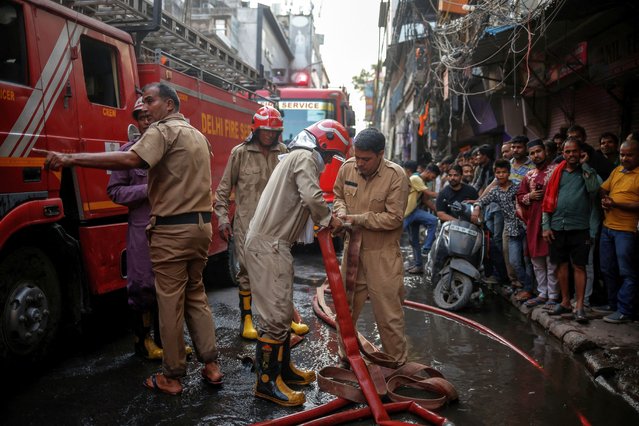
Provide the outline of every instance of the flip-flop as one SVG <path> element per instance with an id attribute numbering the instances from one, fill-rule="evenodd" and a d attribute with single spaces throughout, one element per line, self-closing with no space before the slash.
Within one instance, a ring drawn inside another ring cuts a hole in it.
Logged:
<path id="1" fill-rule="evenodd" d="M 143 386 L 149 389 L 156 391 L 174 396 L 180 395 L 183 391 L 183 388 L 179 391 L 171 391 L 167 389 L 160 388 L 157 383 L 157 377 L 158 373 L 154 373 L 149 377 L 152 383 L 150 386 L 148 382 L 148 378 L 143 382 Z"/>
<path id="2" fill-rule="evenodd" d="M 203 368 L 201 371 L 201 376 L 203 380 L 203 381 L 212 386 L 218 387 L 222 385 L 223 384 L 223 380 L 224 374 L 221 375 L 219 380 L 215 381 L 212 380 L 207 377 Z"/>

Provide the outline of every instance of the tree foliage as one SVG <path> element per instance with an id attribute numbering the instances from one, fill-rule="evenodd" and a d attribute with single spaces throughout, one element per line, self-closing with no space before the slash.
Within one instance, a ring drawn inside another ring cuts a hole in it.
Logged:
<path id="1" fill-rule="evenodd" d="M 358 91 L 363 92 L 366 84 L 367 83 L 375 79 L 376 74 L 378 67 L 374 64 L 372 64 L 369 70 L 362 69 L 358 75 L 352 77 L 352 82 L 355 90 Z"/>

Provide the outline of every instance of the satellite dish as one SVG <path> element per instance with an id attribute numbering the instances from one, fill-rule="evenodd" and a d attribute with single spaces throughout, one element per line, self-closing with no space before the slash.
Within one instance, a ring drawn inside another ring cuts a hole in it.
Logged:
<path id="1" fill-rule="evenodd" d="M 133 124 L 129 124 L 127 132 L 128 136 L 128 141 L 133 142 L 139 139 L 141 135 L 139 129 Z"/>

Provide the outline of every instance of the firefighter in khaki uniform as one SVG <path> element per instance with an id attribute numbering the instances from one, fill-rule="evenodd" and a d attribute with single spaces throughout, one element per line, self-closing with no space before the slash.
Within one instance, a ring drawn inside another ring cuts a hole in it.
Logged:
<path id="1" fill-rule="evenodd" d="M 145 386 L 174 396 L 184 391 L 179 379 L 186 375 L 186 356 L 183 329 L 185 319 L 194 344 L 198 359 L 206 365 L 200 373 L 206 382 L 213 385 L 220 385 L 223 376 L 217 363 L 218 352 L 216 345 L 215 326 L 202 281 L 202 272 L 207 260 L 208 248 L 212 235 L 211 223 L 210 148 L 207 140 L 202 134 L 186 122 L 183 115 L 178 113 L 180 101 L 175 90 L 163 83 L 152 83 L 143 88 L 144 112 L 150 115 L 153 123 L 138 142 L 128 151 L 68 154 L 34 150 L 47 156 L 44 166 L 56 170 L 62 167 L 79 166 L 114 170 L 137 168 L 148 168 L 148 197 L 151 207 L 151 218 L 147 231 L 150 243 L 150 254 L 154 272 L 163 350 L 162 373 L 154 374 L 144 382 Z"/>
<path id="2" fill-rule="evenodd" d="M 218 219 L 220 237 L 228 242 L 232 236 L 234 240 L 234 252 L 239 264 L 239 270 L 236 277 L 239 289 L 241 318 L 240 323 L 240 333 L 242 337 L 253 340 L 257 338 L 257 332 L 253 326 L 251 307 L 251 291 L 249 278 L 245 268 L 244 255 L 245 236 L 261 194 L 278 161 L 278 156 L 287 151 L 286 145 L 278 142 L 283 126 L 281 114 L 274 108 L 264 105 L 253 115 L 252 132 L 246 140 L 232 150 L 221 180 L 215 193 L 214 211 Z M 235 190 L 235 219 L 231 228 L 229 217 L 230 195 Z M 297 334 L 304 334 L 309 331 L 308 326 L 294 322 L 290 325 Z"/>
<path id="3" fill-rule="evenodd" d="M 291 152 L 284 157 L 275 169 L 268 182 L 260 199 L 246 237 L 245 258 L 254 298 L 254 305 L 261 318 L 258 324 L 259 337 L 256 348 L 256 368 L 257 378 L 254 390 L 255 396 L 286 406 L 302 405 L 305 401 L 304 393 L 291 390 L 287 384 L 308 384 L 315 380 L 315 372 L 298 370 L 290 361 L 290 326 L 293 314 L 293 260 L 290 251 L 292 245 L 306 229 L 309 216 L 315 224 L 326 227 L 339 228 L 342 222 L 331 215 L 331 211 L 323 198 L 319 183 L 319 176 L 326 162 L 330 162 L 335 154 L 344 155 L 349 151 L 350 143 L 346 129 L 335 120 L 322 120 L 302 131 L 289 145 Z"/>
<path id="4" fill-rule="evenodd" d="M 407 202 L 409 183 L 404 170 L 398 165 L 383 158 L 386 138 L 377 129 L 369 128 L 360 132 L 354 139 L 354 158 L 350 158 L 339 170 L 334 187 L 335 198 L 334 203 L 335 214 L 345 222 L 359 229 L 362 233 L 361 246 L 357 275 L 354 291 L 347 290 L 354 326 L 368 297 L 370 299 L 384 350 L 399 367 L 406 362 L 407 353 L 402 302 L 404 298 L 403 265 L 399 242 L 402 232 L 403 217 Z M 340 341 L 340 358 L 344 361 L 345 355 Z M 342 265 L 343 274 L 346 267 L 347 256 L 343 257 Z M 348 251 L 349 238 L 346 239 L 344 254 Z"/>

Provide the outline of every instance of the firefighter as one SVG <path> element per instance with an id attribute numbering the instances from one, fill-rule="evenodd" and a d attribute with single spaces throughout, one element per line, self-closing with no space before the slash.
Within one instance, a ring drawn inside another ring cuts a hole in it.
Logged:
<path id="1" fill-rule="evenodd" d="M 145 230 L 148 223 L 151 210 L 147 195 L 147 170 L 141 168 L 128 170 L 113 170 L 106 191 L 113 202 L 129 207 L 126 251 L 128 304 L 131 311 L 131 322 L 135 337 L 135 343 L 134 347 L 136 354 L 152 360 L 162 360 L 162 354 L 154 279 Z M 131 147 L 147 129 L 151 123 L 150 115 L 143 111 L 143 101 L 141 96 L 135 103 L 132 115 L 137 124 L 139 133 L 135 132 L 131 135 L 133 140 L 122 146 L 120 151 L 128 151 Z M 150 334 L 153 327 L 153 338 Z"/>
<path id="2" fill-rule="evenodd" d="M 31 151 L 46 156 L 44 167 L 54 170 L 76 166 L 114 170 L 148 168 L 148 195 L 151 208 L 151 218 L 147 229 L 150 245 L 150 254 L 154 272 L 163 350 L 162 372 L 148 377 L 143 384 L 149 388 L 172 395 L 182 394 L 183 389 L 180 378 L 186 375 L 186 355 L 183 329 L 185 320 L 193 341 L 198 359 L 206 365 L 200 372 L 204 381 L 213 386 L 221 385 L 223 375 L 217 362 L 218 355 L 214 321 L 202 280 L 202 272 L 206 262 L 212 235 L 211 223 L 210 148 L 207 140 L 198 130 L 191 126 L 179 112 L 180 101 L 174 89 L 164 83 L 151 83 L 144 88 L 143 111 L 149 114 L 153 123 L 139 141 L 128 151 L 96 153 L 61 153 L 35 149 Z"/>
<path id="3" fill-rule="evenodd" d="M 358 133 L 354 139 L 354 155 L 339 170 L 334 187 L 335 198 L 334 203 L 335 214 L 346 223 L 350 223 L 355 230 L 361 232 L 361 241 L 355 289 L 346 289 L 354 326 L 366 301 L 370 299 L 384 351 L 390 356 L 395 366 L 402 366 L 406 361 L 407 353 L 402 302 L 404 298 L 403 275 L 403 262 L 400 250 L 400 240 L 404 213 L 407 203 L 409 184 L 406 174 L 400 166 L 384 158 L 385 136 L 375 128 L 369 128 Z M 341 340 L 339 340 L 341 362 L 346 361 Z M 342 263 L 342 273 L 344 273 L 348 256 L 344 256 Z M 349 235 L 345 243 L 344 253 L 348 253 Z"/>
<path id="4" fill-rule="evenodd" d="M 216 191 L 214 211 L 218 218 L 219 232 L 222 239 L 228 242 L 232 236 L 235 244 L 235 256 L 239 263 L 239 270 L 236 277 L 238 282 L 240 303 L 240 335 L 244 338 L 254 340 L 258 337 L 252 321 L 250 283 L 244 260 L 244 249 L 246 233 L 261 194 L 278 161 L 278 156 L 288 150 L 279 140 L 283 127 L 282 117 L 278 110 L 269 106 L 263 106 L 255 114 L 252 121 L 252 132 L 246 140 L 231 151 L 224 173 Z M 235 202 L 236 208 L 232 227 L 229 218 L 229 199 L 233 189 L 235 193 Z M 308 326 L 293 321 L 290 326 L 297 335 L 308 333 Z"/>
<path id="5" fill-rule="evenodd" d="M 256 348 L 256 368 L 257 378 L 254 390 L 255 396 L 286 406 L 302 405 L 305 401 L 304 393 L 291 390 L 289 384 L 307 385 L 315 380 L 315 372 L 298 370 L 290 360 L 290 325 L 293 315 L 293 260 L 290 248 L 302 235 L 308 243 L 307 230 L 315 224 L 336 229 L 341 228 L 341 221 L 332 215 L 319 186 L 319 176 L 326 162 L 337 161 L 333 155 L 344 155 L 349 151 L 350 141 L 346 129 L 335 120 L 321 120 L 299 133 L 289 145 L 290 153 L 285 156 L 276 167 L 263 192 L 248 230 L 245 248 L 245 261 L 254 297 L 254 305 L 261 318 L 258 327 L 259 336 Z M 313 237 L 310 231 L 310 242 Z"/>

